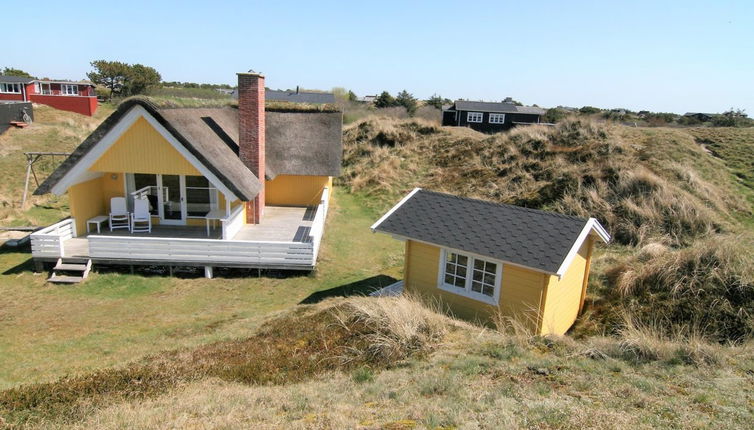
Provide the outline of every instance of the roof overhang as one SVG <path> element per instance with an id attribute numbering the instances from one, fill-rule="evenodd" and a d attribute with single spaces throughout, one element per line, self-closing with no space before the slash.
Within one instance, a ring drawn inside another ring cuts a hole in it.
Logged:
<path id="1" fill-rule="evenodd" d="M 589 218 L 587 222 L 571 248 L 563 261 L 563 262 L 555 274 L 560 278 L 564 275 L 577 255 L 580 248 L 590 235 L 594 235 L 600 238 L 605 243 L 610 243 L 611 237 L 600 223 L 594 218 Z"/>
<path id="2" fill-rule="evenodd" d="M 225 186 L 223 182 L 181 143 L 152 115 L 142 105 L 136 104 L 126 112 L 110 130 L 51 187 L 50 191 L 58 196 L 64 194 L 71 186 L 102 176 L 102 173 L 92 172 L 88 169 L 139 119 L 143 118 L 190 163 L 194 167 L 225 195 L 234 200 L 240 198 L 235 193 Z"/>
<path id="3" fill-rule="evenodd" d="M 373 231 L 371 232 L 376 232 L 380 224 L 381 224 L 415 194 L 422 189 L 420 187 L 415 188 L 408 194 L 379 219 L 369 228 Z"/>

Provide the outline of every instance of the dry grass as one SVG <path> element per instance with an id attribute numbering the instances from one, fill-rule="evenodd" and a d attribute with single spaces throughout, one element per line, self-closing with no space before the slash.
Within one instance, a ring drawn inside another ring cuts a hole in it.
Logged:
<path id="1" fill-rule="evenodd" d="M 40 419 L 79 420 L 90 408 L 121 400 L 150 398 L 166 392 L 182 384 L 206 378 L 214 378 L 248 384 L 291 384 L 327 372 L 352 369 L 362 366 L 381 368 L 392 366 L 412 356 L 427 353 L 441 341 L 449 325 L 449 320 L 424 308 L 417 301 L 404 297 L 394 298 L 358 298 L 330 301 L 318 305 L 304 306 L 270 321 L 251 337 L 241 340 L 220 342 L 196 348 L 155 355 L 124 367 L 99 370 L 92 373 L 62 378 L 55 382 L 25 385 L 0 392 L 0 414 L 13 424 L 32 423 Z"/>
<path id="2" fill-rule="evenodd" d="M 707 162 L 691 161 L 703 154 L 693 141 L 664 139 L 680 153 L 674 164 L 655 162 L 655 142 L 646 142 L 657 138 L 627 134 L 619 127 L 578 120 L 566 121 L 555 127 L 521 127 L 506 133 L 489 136 L 458 128 L 440 127 L 433 123 L 419 120 L 399 120 L 370 118 L 348 127 L 345 133 L 345 181 L 353 191 L 366 193 L 378 200 L 378 206 L 386 200 L 395 200 L 399 195 L 416 186 L 529 207 L 548 209 L 581 216 L 597 216 L 620 243 L 634 245 L 660 240 L 675 246 L 686 245 L 695 238 L 731 228 L 732 214 L 751 214 L 742 198 L 731 197 L 734 184 L 716 177 L 714 181 L 704 179 L 708 170 L 715 170 Z M 694 163 L 700 164 L 699 174 Z"/>
<path id="3" fill-rule="evenodd" d="M 751 311 L 754 307 L 754 239 L 749 235 L 722 235 L 709 239 L 701 240 L 686 248 L 670 250 L 658 244 L 646 245 L 637 255 L 610 268 L 607 273 L 615 292 L 610 313 L 615 316 L 616 310 L 624 307 L 644 322 L 659 318 L 666 318 L 665 333 L 683 327 L 691 327 L 708 337 L 725 342 L 729 341 L 738 342 L 754 337 L 754 316 Z"/>

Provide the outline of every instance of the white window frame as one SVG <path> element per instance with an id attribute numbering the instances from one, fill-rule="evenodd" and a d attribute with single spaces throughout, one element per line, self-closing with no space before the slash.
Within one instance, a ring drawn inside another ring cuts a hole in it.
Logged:
<path id="1" fill-rule="evenodd" d="M 9 94 L 21 94 L 22 92 L 22 87 L 20 83 L 0 83 L 0 93 Z M 9 90 L 9 88 L 13 88 L 15 90 Z"/>
<path id="2" fill-rule="evenodd" d="M 470 123 L 482 123 L 483 121 L 483 112 L 467 112 L 467 122 Z M 478 115 L 478 120 L 472 119 L 472 114 L 474 119 Z"/>
<path id="3" fill-rule="evenodd" d="M 437 287 L 444 291 L 465 297 L 498 307 L 502 280 L 502 274 L 503 264 L 501 261 L 467 252 L 446 248 L 441 248 L 440 258 L 438 270 Z M 496 264 L 496 270 L 493 296 L 491 297 L 484 294 L 472 291 L 471 286 L 475 260 L 479 260 Z M 447 284 L 444 282 L 446 262 L 448 253 L 458 254 L 467 258 L 466 275 L 466 279 L 465 288 L 462 289 L 453 285 Z"/>
<path id="4" fill-rule="evenodd" d="M 38 82 L 37 85 L 38 85 L 38 89 L 36 89 L 37 94 L 44 95 L 51 95 L 52 93 L 52 88 L 50 83 Z"/>
<path id="5" fill-rule="evenodd" d="M 61 84 L 61 93 L 62 95 L 75 96 L 79 95 L 78 86 L 77 84 Z M 74 90 L 74 92 L 69 92 L 70 88 Z"/>
<path id="6" fill-rule="evenodd" d="M 505 114 L 499 113 L 491 113 L 489 114 L 489 118 L 488 120 L 490 124 L 504 124 L 505 120 Z"/>

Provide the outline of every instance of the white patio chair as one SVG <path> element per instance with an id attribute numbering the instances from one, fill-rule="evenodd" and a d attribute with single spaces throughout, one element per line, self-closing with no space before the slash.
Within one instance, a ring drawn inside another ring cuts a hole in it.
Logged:
<path id="1" fill-rule="evenodd" d="M 130 229 L 132 233 L 145 232 L 151 233 L 151 215 L 149 211 L 149 202 L 145 199 L 134 199 L 134 211 L 131 215 L 131 222 Z"/>
<path id="2" fill-rule="evenodd" d="M 110 202 L 109 225 L 110 230 L 121 228 L 130 229 L 129 220 L 129 214 L 126 205 L 126 199 L 123 197 L 113 197 Z"/>

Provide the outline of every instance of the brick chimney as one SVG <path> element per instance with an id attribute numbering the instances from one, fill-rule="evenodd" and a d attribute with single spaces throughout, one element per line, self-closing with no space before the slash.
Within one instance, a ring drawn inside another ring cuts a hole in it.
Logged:
<path id="1" fill-rule="evenodd" d="M 238 73 L 239 127 L 239 157 L 251 171 L 262 182 L 262 189 L 252 202 L 246 202 L 246 222 L 250 224 L 258 224 L 261 220 L 264 210 L 265 190 L 265 83 L 263 75 L 251 71 L 247 73 Z"/>

